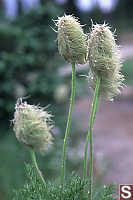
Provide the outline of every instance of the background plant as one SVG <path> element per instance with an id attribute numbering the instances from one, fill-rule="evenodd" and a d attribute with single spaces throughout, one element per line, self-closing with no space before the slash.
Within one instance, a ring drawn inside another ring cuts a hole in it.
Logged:
<path id="1" fill-rule="evenodd" d="M 62 62 L 57 54 L 57 49 L 55 41 L 56 37 L 50 26 L 48 25 L 52 18 L 61 13 L 61 9 L 49 2 L 44 6 L 23 16 L 18 17 L 15 21 L 8 21 L 5 23 L 0 24 L 0 39 L 1 43 L 0 50 L 0 107 L 1 133 L 1 146 L 0 144 L 1 154 L 0 173 L 1 181 L 0 186 L 2 199 L 7 199 L 9 194 L 9 199 L 11 199 L 10 194 L 11 189 L 19 187 L 24 183 L 25 175 L 22 167 L 24 163 L 28 158 L 27 151 L 23 150 L 14 137 L 10 128 L 10 120 L 12 120 L 12 114 L 14 110 L 14 105 L 18 97 L 30 95 L 33 97 L 30 100 L 36 104 L 40 103 L 45 106 L 51 104 L 51 110 L 54 110 L 53 114 L 59 113 L 56 125 L 63 119 L 63 114 L 64 108 L 60 106 L 55 108 L 55 94 L 56 88 L 61 85 L 62 79 L 58 72 L 58 67 Z M 50 173 L 52 167 L 51 162 L 55 163 L 55 159 L 51 160 L 49 156 L 57 157 L 56 162 L 58 162 L 58 156 L 60 152 L 55 150 L 60 144 L 55 144 L 52 150 L 48 153 L 46 171 L 48 171 L 49 176 L 54 176 L 56 171 L 58 175 L 57 165 Z M 52 59 L 48 58 L 52 55 Z M 7 145 L 3 142 L 6 141 Z"/>

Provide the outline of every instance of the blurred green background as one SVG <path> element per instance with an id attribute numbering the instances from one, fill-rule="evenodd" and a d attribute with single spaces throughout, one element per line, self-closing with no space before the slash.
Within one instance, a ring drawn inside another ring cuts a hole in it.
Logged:
<path id="1" fill-rule="evenodd" d="M 23 13 L 20 5 L 18 15 L 13 21 L 5 17 L 4 12 L 4 8 L 1 4 L 0 31 L 0 127 L 0 191 L 0 200 L 10 200 L 12 195 L 13 190 L 21 187 L 25 180 L 25 176 L 24 163 L 30 160 L 28 150 L 18 143 L 13 133 L 11 121 L 13 118 L 14 108 L 17 98 L 22 97 L 26 97 L 29 104 L 38 104 L 44 107 L 48 105 L 47 110 L 50 110 L 54 117 L 55 126 L 53 130 L 55 141 L 53 147 L 43 156 L 37 155 L 39 160 L 39 164 L 47 179 L 58 179 L 60 168 L 61 149 L 62 145 L 66 120 L 66 114 L 68 109 L 69 95 L 70 95 L 71 73 L 65 74 L 66 67 L 70 67 L 58 54 L 56 38 L 57 34 L 52 29 L 58 30 L 57 29 L 53 21 L 65 13 L 69 14 L 73 14 L 80 18 L 81 24 L 87 24 L 84 29 L 87 31 L 87 25 L 91 26 L 91 19 L 98 23 L 109 22 L 118 36 L 118 42 L 126 46 L 127 48 L 131 46 L 127 54 L 124 58 L 124 63 L 123 72 L 127 81 L 124 82 L 132 86 L 133 82 L 133 61 L 131 41 L 133 42 L 133 25 L 132 21 L 133 17 L 133 5 L 132 1 L 119 0 L 117 7 L 110 13 L 103 13 L 97 8 L 89 12 L 80 12 L 74 5 L 74 1 L 68 1 L 63 4 L 58 4 L 57 2 L 44 0 L 46 1 L 41 1 L 41 5 L 27 13 Z M 77 88 L 76 95 L 78 100 L 88 96 L 89 92 L 87 81 L 82 75 L 87 75 L 88 71 L 88 68 L 80 68 L 80 70 L 77 74 Z M 74 153 L 69 155 L 67 164 L 68 166 L 68 172 L 75 170 L 81 172 L 82 166 L 81 157 L 74 159 Z M 72 140 L 69 141 L 70 149 L 77 145 L 79 136 L 84 138 L 85 136 L 78 133 L 75 120 L 73 118 Z M 63 73 L 59 70 L 63 68 Z M 75 134 L 77 135 L 75 140 Z"/>

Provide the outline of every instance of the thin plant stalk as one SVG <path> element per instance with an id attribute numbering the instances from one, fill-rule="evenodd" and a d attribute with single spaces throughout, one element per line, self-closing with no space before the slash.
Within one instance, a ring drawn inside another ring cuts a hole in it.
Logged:
<path id="1" fill-rule="evenodd" d="M 95 119 L 98 106 L 99 98 L 100 79 L 100 78 L 97 77 L 96 88 L 95 88 L 93 100 L 92 105 L 91 113 L 90 117 L 88 133 L 87 135 L 85 147 L 84 156 L 84 172 L 83 170 L 84 179 L 88 178 L 87 177 L 87 159 L 88 145 L 89 143 L 89 194 L 90 198 L 88 199 L 92 200 L 92 195 L 93 179 L 93 136 L 92 131 L 94 123 L 94 121 Z"/>
<path id="2" fill-rule="evenodd" d="M 35 152 L 32 150 L 30 150 L 32 162 L 34 167 L 35 167 L 37 174 L 38 174 L 41 181 L 45 186 L 46 184 L 46 183 L 42 175 L 40 170 L 39 169 L 38 165 L 37 164 Z"/>
<path id="3" fill-rule="evenodd" d="M 74 103 L 75 99 L 75 92 L 76 78 L 76 74 L 75 63 L 72 63 L 72 81 L 71 92 L 70 103 L 68 116 L 66 128 L 65 133 L 64 141 L 63 145 L 62 158 L 61 173 L 61 184 L 64 185 L 65 178 L 66 166 L 66 148 L 69 134 L 70 130 L 71 123 L 72 113 Z"/>

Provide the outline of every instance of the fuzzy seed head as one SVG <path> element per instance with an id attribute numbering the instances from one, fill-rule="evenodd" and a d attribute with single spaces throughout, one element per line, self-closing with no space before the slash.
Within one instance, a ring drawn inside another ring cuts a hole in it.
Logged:
<path id="1" fill-rule="evenodd" d="M 27 104 L 27 102 L 22 103 L 22 100 L 20 103 L 20 99 L 19 99 L 16 104 L 15 109 L 13 124 L 14 124 L 14 131 L 17 139 L 22 143 L 28 147 L 33 149 L 34 150 L 43 151 L 41 150 L 46 150 L 52 142 L 52 136 L 50 133 L 51 127 L 52 129 L 51 120 L 51 115 L 48 113 L 42 108 L 41 107 Z"/>
<path id="2" fill-rule="evenodd" d="M 82 64 L 86 62 L 86 54 L 87 48 L 86 41 L 87 37 L 84 33 L 82 28 L 80 24 L 76 18 L 70 15 L 66 15 L 62 17 L 59 17 L 57 22 L 58 30 L 58 34 L 57 38 L 58 42 L 58 48 L 60 55 L 62 55 L 65 59 L 67 61 L 72 63 L 73 62 L 80 64 Z"/>
<path id="3" fill-rule="evenodd" d="M 96 86 L 96 77 L 98 76 L 101 80 L 100 92 L 100 96 L 104 99 L 108 100 L 112 100 L 114 96 L 120 94 L 120 90 L 123 86 L 122 80 L 123 82 L 124 78 L 120 71 L 122 64 L 121 65 L 120 51 L 115 41 L 113 33 L 110 30 L 110 26 L 109 28 L 106 24 L 100 25 L 96 24 L 98 25 L 93 25 L 92 31 L 90 35 L 89 42 L 89 56 L 88 58 L 90 63 L 90 67 L 91 69 L 89 75 L 89 84 L 94 90 Z"/>

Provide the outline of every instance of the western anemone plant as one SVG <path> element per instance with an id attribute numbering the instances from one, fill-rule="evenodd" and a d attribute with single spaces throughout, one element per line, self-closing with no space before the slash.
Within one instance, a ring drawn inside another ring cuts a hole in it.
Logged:
<path id="1" fill-rule="evenodd" d="M 61 179 L 60 184 L 53 183 L 46 183 L 37 165 L 34 151 L 44 151 L 52 143 L 53 139 L 50 131 L 52 127 L 51 122 L 51 114 L 47 113 L 43 108 L 36 106 L 30 105 L 25 102 L 18 100 L 15 108 L 14 121 L 13 119 L 15 133 L 18 140 L 30 149 L 33 163 L 33 166 L 27 166 L 27 171 L 30 178 L 31 182 L 25 185 L 23 189 L 17 192 L 15 199 L 25 199 L 32 200 L 30 199 L 49 200 L 55 199 L 67 200 L 71 199 L 78 200 L 104 200 L 115 199 L 112 195 L 115 191 L 113 185 L 105 186 L 100 188 L 100 192 L 97 192 L 98 189 L 94 187 L 93 180 L 93 126 L 96 115 L 99 99 L 112 100 L 114 96 L 118 95 L 123 87 L 123 82 L 124 78 L 120 71 L 122 65 L 121 62 L 119 48 L 115 42 L 114 35 L 110 30 L 109 26 L 105 24 L 101 25 L 92 25 L 91 33 L 85 34 L 78 20 L 74 16 L 68 15 L 64 15 L 63 17 L 59 17 L 56 23 L 58 30 L 58 34 L 57 39 L 59 52 L 67 62 L 71 63 L 72 67 L 72 83 L 70 104 L 62 152 L 61 171 Z M 91 111 L 88 132 L 85 145 L 84 156 L 83 178 L 74 175 L 69 178 L 71 179 L 66 179 L 66 153 L 67 143 L 70 132 L 73 104 L 74 106 L 76 79 L 76 73 L 75 64 L 89 63 L 90 71 L 89 70 L 88 80 L 89 86 L 94 90 L 94 94 Z M 89 149 L 89 170 L 87 165 L 88 155 L 87 157 L 88 147 Z M 89 177 L 87 177 L 88 171 L 89 171 Z"/>

